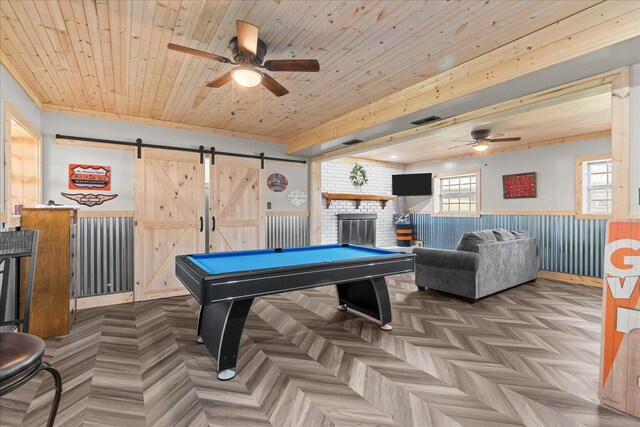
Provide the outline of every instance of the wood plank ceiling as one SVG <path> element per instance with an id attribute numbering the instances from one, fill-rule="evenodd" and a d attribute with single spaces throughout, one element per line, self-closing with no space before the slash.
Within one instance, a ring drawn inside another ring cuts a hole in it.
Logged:
<path id="1" fill-rule="evenodd" d="M 283 139 L 288 138 L 492 50 L 594 5 L 599 1 L 403 1 L 190 1 L 184 0 L 132 1 L 10 0 L 0 2 L 1 20 L 0 46 L 4 58 L 31 88 L 46 109 L 92 111 L 161 120 Z M 291 93 L 278 99 L 263 89 L 235 89 L 235 100 L 232 85 L 219 89 L 204 88 L 207 82 L 231 66 L 167 50 L 167 43 L 172 42 L 228 56 L 227 43 L 235 34 L 235 19 L 245 20 L 260 27 L 260 36 L 269 46 L 268 59 L 317 58 L 321 65 L 321 73 L 273 73 Z"/>
<path id="2" fill-rule="evenodd" d="M 383 160 L 405 164 L 422 163 L 490 154 L 499 151 L 510 151 L 516 147 L 525 148 L 538 144 L 587 139 L 581 135 L 597 136 L 611 131 L 611 95 L 607 92 L 593 95 L 590 91 L 586 91 L 589 95 L 558 103 L 520 107 L 427 132 L 418 137 L 407 142 L 392 144 L 357 155 L 358 157 L 376 160 Z M 513 142 L 493 143 L 485 153 L 474 152 L 469 145 L 464 147 L 465 141 L 471 141 L 470 132 L 475 129 L 488 129 L 497 133 L 504 133 L 503 137 L 522 137 L 521 141 Z"/>

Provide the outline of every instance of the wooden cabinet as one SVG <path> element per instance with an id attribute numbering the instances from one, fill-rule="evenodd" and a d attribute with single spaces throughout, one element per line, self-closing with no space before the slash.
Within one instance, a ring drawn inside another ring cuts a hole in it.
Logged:
<path id="1" fill-rule="evenodd" d="M 21 225 L 22 230 L 39 230 L 39 236 L 37 260 L 31 307 L 30 328 L 29 332 L 42 338 L 64 335 L 68 334 L 71 323 L 75 316 L 77 287 L 77 210 L 72 208 L 24 208 L 22 212 Z M 21 307 L 24 307 L 24 297 L 26 293 L 26 282 L 29 259 L 23 259 L 21 263 Z"/>

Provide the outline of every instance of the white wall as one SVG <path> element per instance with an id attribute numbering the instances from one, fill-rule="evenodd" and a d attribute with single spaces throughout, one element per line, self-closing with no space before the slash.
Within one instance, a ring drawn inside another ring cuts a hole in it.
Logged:
<path id="1" fill-rule="evenodd" d="M 549 211 L 556 210 L 575 210 L 575 157 L 611 153 L 610 137 L 592 140 L 531 149 L 470 158 L 442 163 L 408 167 L 405 173 L 430 172 L 435 175 L 460 172 L 479 168 L 481 177 L 481 201 L 480 210 L 485 211 L 533 210 Z M 502 186 L 502 175 L 518 173 L 536 172 L 537 184 L 537 197 L 528 199 L 503 199 Z M 432 197 L 406 197 L 405 203 L 408 210 L 426 212 L 432 212 Z"/>
<path id="2" fill-rule="evenodd" d="M 631 212 L 632 216 L 640 217 L 640 148 L 640 64 L 634 64 L 631 68 L 630 119 L 631 163 L 631 190 Z"/>
<path id="3" fill-rule="evenodd" d="M 4 135 L 5 103 L 8 102 L 13 108 L 17 110 L 24 119 L 28 121 L 31 126 L 38 130 L 41 130 L 41 113 L 38 107 L 27 95 L 3 65 L 0 64 L 0 137 L 3 142 L 0 151 L 0 164 L 3 168 L 0 172 L 0 206 L 0 211 L 4 210 L 4 171 Z"/>
<path id="4" fill-rule="evenodd" d="M 356 210 L 354 201 L 344 201 L 336 200 L 331 202 L 330 208 L 325 208 L 323 199 L 322 224 L 322 244 L 336 243 L 338 239 L 338 222 L 337 215 L 347 213 L 374 213 L 378 215 L 376 226 L 376 246 L 396 246 L 395 227 L 393 221 L 393 214 L 403 211 L 404 207 L 401 198 L 397 200 L 391 200 L 383 210 L 379 201 L 363 201 L 360 208 Z M 352 185 L 348 177 L 355 163 L 337 160 L 322 163 L 322 192 L 329 192 L 391 194 L 392 190 L 391 175 L 404 173 L 403 169 L 391 168 L 362 163 L 368 175 L 368 183 L 359 190 Z"/>
<path id="5" fill-rule="evenodd" d="M 287 157 L 285 145 L 236 138 L 220 135 L 138 124 L 59 113 L 42 112 L 44 201 L 52 199 L 59 203 L 76 205 L 76 203 L 61 196 L 60 192 L 79 193 L 68 188 L 68 164 L 73 163 L 94 164 L 112 167 L 112 191 L 104 194 L 118 194 L 118 197 L 92 209 L 97 210 L 133 210 L 133 152 L 120 150 L 90 148 L 61 145 L 55 143 L 55 135 L 60 134 L 135 142 L 140 137 L 145 143 L 196 148 L 203 144 L 207 149 L 214 145 L 216 150 L 249 154 L 258 154 L 263 151 L 267 156 Z M 282 163 L 274 163 L 266 161 L 265 166 L 265 181 L 263 185 L 266 201 L 272 201 L 272 210 L 307 210 L 307 205 L 299 208 L 281 200 L 292 190 L 299 188 L 306 192 L 308 187 L 307 166 L 292 166 Z M 280 194 L 269 191 L 266 186 L 266 178 L 270 170 L 282 172 L 291 177 L 288 190 Z"/>

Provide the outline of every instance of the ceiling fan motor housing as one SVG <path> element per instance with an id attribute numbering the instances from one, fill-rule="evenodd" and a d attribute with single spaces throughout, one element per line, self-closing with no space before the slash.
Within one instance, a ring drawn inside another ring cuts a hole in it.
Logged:
<path id="1" fill-rule="evenodd" d="M 472 130 L 471 134 L 473 139 L 479 140 L 480 139 L 485 139 L 489 137 L 491 133 L 492 132 L 488 129 L 480 129 L 476 130 Z"/>
<path id="2" fill-rule="evenodd" d="M 237 36 L 231 39 L 228 46 L 233 55 L 234 61 L 239 64 L 244 65 L 258 66 L 262 64 L 263 60 L 266 55 L 267 51 L 267 46 L 265 42 L 258 38 L 257 51 L 257 55 L 246 55 L 240 51 L 238 44 Z"/>

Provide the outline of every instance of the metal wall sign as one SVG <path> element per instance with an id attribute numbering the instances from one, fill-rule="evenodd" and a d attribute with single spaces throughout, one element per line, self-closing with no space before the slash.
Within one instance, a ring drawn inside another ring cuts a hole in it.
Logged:
<path id="1" fill-rule="evenodd" d="M 90 207 L 101 205 L 106 202 L 115 198 L 119 195 L 117 194 L 103 194 L 81 193 L 74 194 L 61 192 L 62 196 L 71 200 L 75 201 L 76 203 Z"/>

